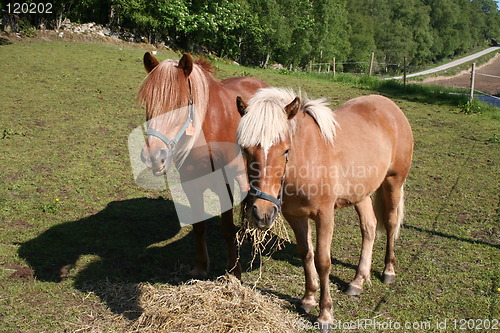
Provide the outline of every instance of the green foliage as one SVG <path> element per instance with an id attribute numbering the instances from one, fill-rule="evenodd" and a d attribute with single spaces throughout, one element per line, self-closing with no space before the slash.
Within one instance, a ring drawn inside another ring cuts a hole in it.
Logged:
<path id="1" fill-rule="evenodd" d="M 243 64 L 266 66 L 274 62 L 289 66 L 305 68 L 310 61 L 317 63 L 331 62 L 332 58 L 336 58 L 338 64 L 342 62 L 367 62 L 374 51 L 378 62 L 401 64 L 406 56 L 409 66 L 419 66 L 463 53 L 500 37 L 500 13 L 494 0 L 234 0 L 151 0 L 62 0 L 54 4 L 54 13 L 45 15 L 20 16 L 19 29 L 25 35 L 31 35 L 33 31 L 31 27 L 40 24 L 57 27 L 64 18 L 79 22 L 92 21 L 131 31 L 153 43 L 162 41 L 175 48 L 197 53 L 202 52 L 233 59 Z M 366 72 L 368 65 L 355 65 L 351 70 Z"/>
<path id="2" fill-rule="evenodd" d="M 35 34 L 36 29 L 34 26 L 33 27 L 29 21 L 22 19 L 19 23 L 19 31 L 22 36 L 29 37 L 33 37 Z"/>
<path id="3" fill-rule="evenodd" d="M 493 134 L 493 135 L 490 139 L 486 140 L 487 142 L 494 143 L 500 143 L 500 138 L 495 134 Z"/>
<path id="4" fill-rule="evenodd" d="M 26 132 L 22 131 L 21 132 L 13 129 L 11 128 L 5 128 L 3 131 L 1 139 L 9 139 L 16 135 L 26 136 Z"/>
<path id="5" fill-rule="evenodd" d="M 461 105 L 460 110 L 462 113 L 467 114 L 478 114 L 482 113 L 482 104 L 476 100 L 475 99 L 471 101 L 470 100 L 465 103 Z"/>
<path id="6" fill-rule="evenodd" d="M 60 200 L 57 198 L 52 202 L 44 203 L 40 205 L 40 210 L 44 213 L 56 213 L 58 209 L 60 204 Z"/>

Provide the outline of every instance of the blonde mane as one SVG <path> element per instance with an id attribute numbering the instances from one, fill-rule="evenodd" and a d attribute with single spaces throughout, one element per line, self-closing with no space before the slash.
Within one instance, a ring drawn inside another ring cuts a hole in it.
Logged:
<path id="1" fill-rule="evenodd" d="M 211 75 L 207 64 L 203 61 L 194 63 L 192 72 L 189 76 L 189 81 L 190 89 L 181 75 L 185 75 L 177 68 L 178 60 L 167 59 L 158 64 L 146 77 L 141 86 L 138 95 L 138 100 L 141 106 L 145 106 L 147 121 L 151 124 L 156 122 L 155 129 L 165 134 L 173 128 L 179 127 L 186 121 L 188 116 L 189 90 L 191 89 L 191 97 L 196 110 L 193 116 L 194 135 L 189 139 L 187 143 L 176 148 L 175 162 L 181 165 L 189 153 L 202 130 L 202 126 L 207 110 L 209 99 L 209 85 L 207 76 Z M 170 112 L 177 110 L 181 112 Z"/>
<path id="2" fill-rule="evenodd" d="M 296 117 L 289 121 L 285 112 L 285 107 L 293 101 L 297 96 L 291 89 L 273 88 L 265 88 L 259 90 L 250 101 L 245 114 L 241 120 L 238 129 L 237 135 L 239 145 L 247 147 L 260 145 L 262 148 L 267 149 L 285 139 L 288 134 L 292 138 L 297 124 Z M 335 121 L 334 114 L 324 99 L 310 100 L 306 97 L 299 96 L 301 103 L 301 111 L 305 112 L 312 116 L 319 128 L 324 139 L 329 143 L 333 144 L 336 132 L 337 122 Z"/>

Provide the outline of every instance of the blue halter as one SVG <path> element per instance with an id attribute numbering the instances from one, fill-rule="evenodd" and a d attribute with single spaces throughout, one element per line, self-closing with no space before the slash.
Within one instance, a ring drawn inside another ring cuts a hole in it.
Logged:
<path id="1" fill-rule="evenodd" d="M 250 189 L 249 194 L 257 198 L 272 202 L 280 208 L 282 204 L 282 198 L 283 186 L 281 187 L 280 194 L 279 198 L 273 196 L 267 193 L 261 191 L 252 185 L 250 185 Z"/>
<path id="2" fill-rule="evenodd" d="M 175 152 L 175 147 L 181 138 L 185 133 L 188 127 L 193 120 L 194 108 L 192 101 L 189 102 L 188 109 L 188 117 L 181 129 L 173 139 L 168 139 L 165 135 L 158 131 L 153 129 L 146 129 L 146 136 L 154 136 L 158 138 L 163 141 L 172 154 Z"/>
<path id="3" fill-rule="evenodd" d="M 153 129 L 146 129 L 146 136 L 154 136 L 158 138 L 164 142 L 171 155 L 174 155 L 175 151 L 175 147 L 181 138 L 185 133 L 190 124 L 193 122 L 194 110 L 194 106 L 192 98 L 191 83 L 188 78 L 189 97 L 188 112 L 188 117 L 181 129 L 177 134 L 172 140 L 166 137 L 165 135 L 158 131 Z"/>
<path id="4" fill-rule="evenodd" d="M 250 189 L 249 194 L 255 197 L 256 198 L 261 199 L 272 202 L 273 203 L 277 206 L 279 210 L 281 210 L 281 206 L 283 202 L 284 182 L 285 180 L 286 166 L 288 162 L 288 154 L 286 157 L 285 168 L 281 181 L 281 186 L 280 191 L 278 197 L 275 197 L 267 193 L 263 192 L 257 188 L 250 184 Z"/>

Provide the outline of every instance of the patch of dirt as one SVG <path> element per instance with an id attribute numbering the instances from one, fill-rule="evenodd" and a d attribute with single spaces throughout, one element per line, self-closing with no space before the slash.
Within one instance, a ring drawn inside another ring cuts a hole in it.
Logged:
<path id="1" fill-rule="evenodd" d="M 31 224 L 24 220 L 9 220 L 5 222 L 7 224 L 9 228 L 11 228 L 15 230 L 21 230 L 34 227 L 33 226 L 33 224 Z"/>
<path id="2" fill-rule="evenodd" d="M 11 279 L 21 281 L 29 281 L 33 280 L 34 276 L 34 271 L 30 268 L 27 266 L 22 265 L 18 263 L 11 263 L 6 265 L 6 268 L 14 271 L 10 276 Z"/>
<path id="3" fill-rule="evenodd" d="M 494 95 L 500 95 L 500 53 L 499 53 L 486 63 L 480 66 L 476 67 L 475 86 L 476 90 Z M 425 79 L 423 83 L 431 85 L 436 85 L 448 87 L 470 88 L 470 82 L 471 78 L 470 69 L 455 76 L 447 77 L 442 76 Z M 495 77 L 480 75 L 485 74 L 495 76 Z"/>

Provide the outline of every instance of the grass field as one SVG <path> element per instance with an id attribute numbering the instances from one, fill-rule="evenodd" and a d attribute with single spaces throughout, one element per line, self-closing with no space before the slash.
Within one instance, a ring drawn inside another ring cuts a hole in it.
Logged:
<path id="1" fill-rule="evenodd" d="M 116 295 L 117 285 L 145 283 L 176 285 L 188 279 L 189 265 L 193 264 L 194 240 L 189 228 L 179 228 L 173 205 L 165 193 L 138 189 L 133 179 L 128 156 L 127 135 L 144 120 L 144 111 L 135 104 L 135 96 L 145 74 L 142 64 L 143 47 L 124 44 L 110 45 L 94 42 L 47 41 L 35 39 L 0 43 L 0 70 L 2 81 L 0 94 L 0 332 L 111 332 L 128 330 L 141 311 L 137 294 Z M 393 98 L 409 118 L 415 137 L 414 163 L 406 186 L 407 206 L 405 224 L 396 248 L 397 278 L 395 285 L 385 286 L 380 280 L 383 267 L 384 237 L 378 237 L 375 246 L 371 286 L 358 298 L 341 293 L 354 276 L 361 244 L 359 228 L 353 208 L 337 211 L 332 256 L 331 285 L 334 317 L 343 322 L 372 318 L 382 324 L 410 322 L 412 332 L 438 331 L 446 320 L 446 331 L 461 331 L 465 320 L 473 319 L 476 328 L 490 320 L 500 320 L 500 216 L 499 195 L 500 153 L 498 116 L 462 114 L 453 99 L 423 96 L 418 92 L 381 88 L 375 91 L 312 76 L 290 75 L 216 62 L 218 78 L 246 75 L 256 76 L 274 86 L 289 86 L 307 92 L 310 97 L 327 97 L 333 108 L 356 96 L 377 93 Z M 249 268 L 250 249 L 242 249 L 245 270 L 243 281 L 268 291 L 292 303 L 302 296 L 304 280 L 302 266 L 293 243 L 263 260 L 262 268 Z M 219 232 L 218 221 L 214 219 L 208 235 L 212 278 L 225 273 L 225 247 Z M 368 331 L 392 331 L 389 329 L 368 327 Z M 177 55 L 159 53 L 160 60 Z"/>

